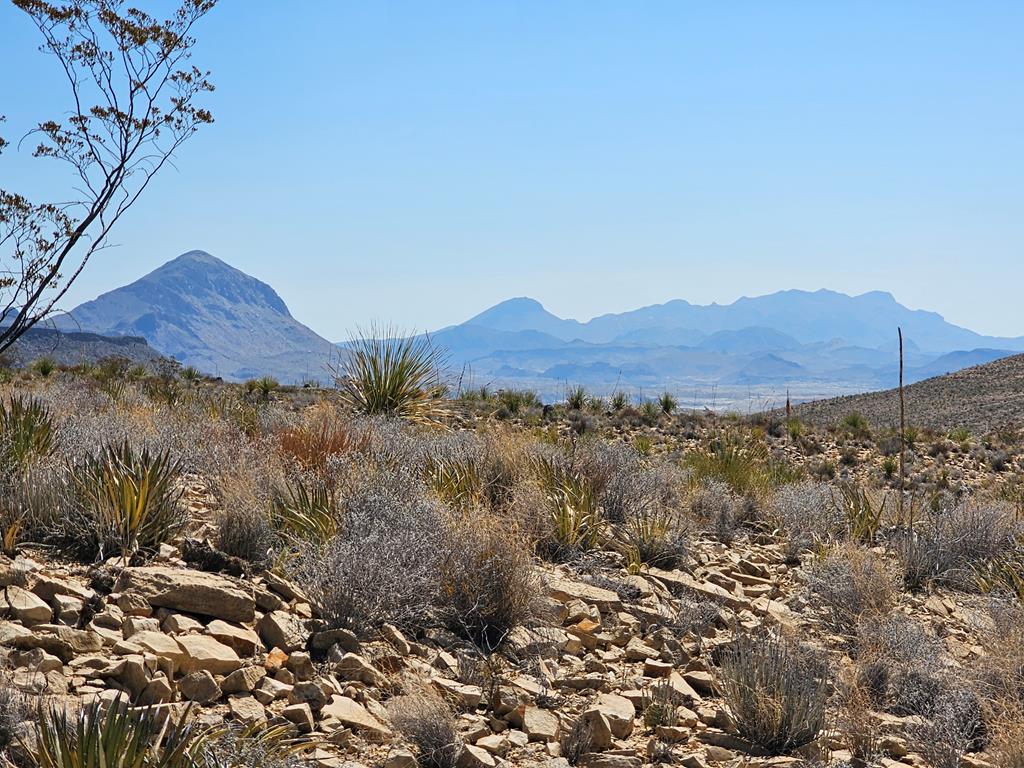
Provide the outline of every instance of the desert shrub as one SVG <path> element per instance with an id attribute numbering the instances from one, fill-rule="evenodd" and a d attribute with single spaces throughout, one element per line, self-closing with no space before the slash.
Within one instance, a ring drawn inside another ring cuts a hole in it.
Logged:
<path id="1" fill-rule="evenodd" d="M 386 621 L 412 630 L 422 626 L 429 619 L 438 587 L 438 561 L 443 548 L 444 526 L 443 511 L 438 503 L 426 496 L 421 482 L 412 472 L 389 468 L 372 470 L 353 487 L 345 489 L 338 535 L 327 541 L 311 540 L 302 543 L 291 566 L 293 574 L 312 599 L 319 615 L 332 627 L 342 627 L 365 631 Z"/>
<path id="2" fill-rule="evenodd" d="M 900 716 L 919 715 L 929 718 L 935 705 L 949 688 L 951 680 L 956 680 L 944 656 L 941 642 L 929 634 L 914 619 L 896 612 L 881 616 L 865 616 L 857 628 L 856 648 L 857 664 L 857 684 L 869 697 L 875 709 Z"/>
<path id="3" fill-rule="evenodd" d="M 337 456 L 365 449 L 369 435 L 364 431 L 353 432 L 342 420 L 334 408 L 324 402 L 308 409 L 300 423 L 283 427 L 275 433 L 283 454 L 295 460 L 302 471 L 314 473 L 325 479 L 329 479 L 329 468 L 332 459 Z"/>
<path id="4" fill-rule="evenodd" d="M 5 464 L 16 470 L 22 470 L 34 459 L 48 457 L 55 449 L 55 433 L 53 417 L 48 407 L 39 399 L 11 396 L 7 403 L 0 402 L 0 450 Z"/>
<path id="5" fill-rule="evenodd" d="M 63 464 L 52 460 L 34 463 L 21 474 L 6 478 L 0 485 L 0 549 L 9 556 L 13 556 L 21 544 L 28 542 L 44 543 L 49 540 L 53 532 L 68 513 L 74 510 L 76 502 L 68 471 Z"/>
<path id="6" fill-rule="evenodd" d="M 43 712 L 37 721 L 35 746 L 30 748 L 31 765 L 41 768 L 72 768 L 78 766 L 143 766 L 147 768 L 194 768 L 193 752 L 195 731 L 185 724 L 184 718 L 164 721 L 163 713 L 155 708 L 131 708 L 121 699 L 107 705 L 97 700 L 79 709 L 77 715 L 69 714 L 67 710 L 55 707 Z"/>
<path id="7" fill-rule="evenodd" d="M 757 498 L 762 496 L 772 487 L 774 467 L 762 442 L 743 442 L 734 437 L 727 437 L 720 440 L 716 440 L 709 451 L 692 451 L 684 459 L 685 465 L 691 470 L 694 481 L 717 480 L 725 483 L 739 496 Z"/>
<path id="8" fill-rule="evenodd" d="M 81 556 L 101 559 L 121 554 L 128 556 L 140 551 L 153 551 L 162 543 L 172 540 L 189 523 L 189 513 L 179 503 L 182 491 L 179 485 L 180 467 L 167 453 L 151 454 L 147 448 L 137 452 L 127 440 L 119 445 L 110 445 L 96 455 L 88 456 L 73 468 L 73 479 L 79 503 L 77 513 L 72 516 L 65 545 L 77 550 Z"/>
<path id="9" fill-rule="evenodd" d="M 681 507 L 685 485 L 685 475 L 678 467 L 667 462 L 647 459 L 635 448 L 622 443 L 593 440 L 588 442 L 578 450 L 575 465 L 590 479 L 596 490 L 599 503 L 607 520 L 614 523 L 622 523 L 633 516 L 649 514 L 659 507 Z"/>
<path id="10" fill-rule="evenodd" d="M 194 760 L 193 768 L 312 768 L 313 763 L 303 756 L 310 748 L 294 738 L 294 730 L 284 726 L 268 726 L 255 724 L 248 726 L 229 725 L 206 732 L 196 740 L 190 751 Z"/>
<path id="11" fill-rule="evenodd" d="M 636 565 L 644 564 L 669 569 L 674 568 L 686 558 L 689 547 L 689 526 L 685 518 L 670 507 L 658 506 L 643 507 L 631 514 L 623 525 L 619 527 L 619 534 L 622 546 L 629 560 Z"/>
<path id="12" fill-rule="evenodd" d="M 439 695 L 429 689 L 421 689 L 392 698 L 388 703 L 387 709 L 392 724 L 404 740 L 414 746 L 418 765 L 422 768 L 455 768 L 462 749 L 462 741 L 458 733 L 455 715 L 451 708 Z"/>
<path id="13" fill-rule="evenodd" d="M 733 492 L 729 485 L 721 481 L 706 479 L 698 486 L 691 499 L 690 506 L 691 514 L 698 520 L 706 524 L 716 539 L 723 543 L 731 543 L 738 533 L 743 517 L 742 502 Z"/>
<path id="14" fill-rule="evenodd" d="M 828 664 L 822 654 L 781 634 L 756 635 L 742 634 L 723 651 L 721 659 L 721 690 L 739 734 L 774 755 L 784 754 L 815 739 L 824 726 L 831 674 Z"/>
<path id="15" fill-rule="evenodd" d="M 433 346 L 427 336 L 403 336 L 391 327 L 371 327 L 368 333 L 355 336 L 348 344 L 336 377 L 343 400 L 356 411 L 365 415 L 399 417 L 420 422 L 434 422 L 446 413 L 443 402 L 439 397 L 444 360 L 442 352 Z"/>
<path id="16" fill-rule="evenodd" d="M 247 380 L 245 386 L 245 391 L 254 399 L 261 402 L 268 402 L 272 393 L 280 387 L 279 382 L 274 377 L 268 376 Z"/>
<path id="17" fill-rule="evenodd" d="M 945 691 L 933 704 L 927 719 L 923 722 L 912 724 L 908 729 L 909 739 L 931 767 L 938 768 L 959 768 L 962 758 L 967 752 L 975 751 L 983 746 L 981 738 L 983 725 L 979 702 L 970 690 L 964 688 Z"/>
<path id="18" fill-rule="evenodd" d="M 8 684 L 1 672 L 0 674 L 0 763 L 7 752 L 7 750 L 17 742 L 22 724 L 29 718 L 30 710 L 26 697 L 19 691 Z"/>
<path id="19" fill-rule="evenodd" d="M 609 400 L 610 409 L 615 413 L 622 411 L 628 404 L 628 396 L 623 391 L 616 391 L 611 396 Z"/>
<path id="20" fill-rule="evenodd" d="M 884 615 L 891 610 L 895 602 L 895 576 L 882 558 L 871 551 L 851 543 L 834 549 L 811 568 L 808 577 L 808 586 L 813 599 L 827 609 L 832 627 L 837 631 L 845 633 L 852 632 L 863 617 Z"/>
<path id="21" fill-rule="evenodd" d="M 832 491 L 828 485 L 818 482 L 806 481 L 784 486 L 777 491 L 771 505 L 774 516 L 787 535 L 786 548 L 787 561 L 797 561 L 800 555 L 813 549 L 817 546 L 831 542 L 841 536 L 844 528 L 844 522 L 833 501 Z"/>
<path id="22" fill-rule="evenodd" d="M 977 590 L 976 572 L 978 568 L 989 561 L 997 559 L 1013 549 L 1019 530 L 1019 524 L 1008 506 L 995 502 L 978 502 L 969 500 L 963 503 L 942 505 L 939 509 L 931 511 L 923 524 L 909 534 L 901 544 L 901 551 L 905 584 L 911 588 L 918 588 L 931 581 L 943 583 L 960 589 Z"/>
<path id="23" fill-rule="evenodd" d="M 500 520 L 474 517 L 458 519 L 452 522 L 447 547 L 440 560 L 439 591 L 437 602 L 437 613 L 449 627 L 465 636 L 487 653 L 496 649 L 512 629 L 530 619 L 541 587 L 527 545 Z"/>
<path id="24" fill-rule="evenodd" d="M 224 553 L 244 560 L 256 566 L 264 566 L 268 565 L 278 544 L 277 532 L 266 509 L 262 507 L 232 507 L 226 510 L 222 510 L 218 517 L 217 534 L 217 548 Z"/>

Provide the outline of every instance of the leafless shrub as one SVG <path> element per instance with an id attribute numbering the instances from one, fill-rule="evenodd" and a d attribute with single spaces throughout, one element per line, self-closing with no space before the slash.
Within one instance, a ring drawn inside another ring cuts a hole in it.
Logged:
<path id="1" fill-rule="evenodd" d="M 827 661 L 821 653 L 782 634 L 775 633 L 758 636 L 743 633 L 723 651 L 721 662 L 721 685 L 722 693 L 740 735 L 775 755 L 784 754 L 815 739 L 824 726 L 831 674 Z"/>
<path id="2" fill-rule="evenodd" d="M 946 505 L 931 513 L 919 530 L 910 533 L 901 545 L 905 584 L 911 588 L 918 588 L 931 581 L 942 583 L 961 589 L 976 590 L 975 568 L 1000 556 L 1012 548 L 1020 528 L 1011 508 L 1003 503 L 967 501 L 956 505 Z"/>
<path id="3" fill-rule="evenodd" d="M 690 509 L 694 517 L 706 524 L 715 538 L 722 543 L 731 543 L 738 533 L 743 515 L 741 508 L 742 502 L 732 491 L 727 483 L 717 480 L 704 480 L 691 498 Z"/>
<path id="4" fill-rule="evenodd" d="M 911 726 L 908 731 L 911 742 L 933 768 L 959 768 L 963 754 L 981 747 L 982 716 L 978 700 L 966 687 L 945 691 L 933 703 L 925 722 Z"/>
<path id="5" fill-rule="evenodd" d="M 421 689 L 397 696 L 390 700 L 387 707 L 391 722 L 404 739 L 415 747 L 418 765 L 422 768 L 455 768 L 462 749 L 461 739 L 458 734 L 454 712 L 438 694 L 426 689 Z"/>
<path id="6" fill-rule="evenodd" d="M 857 683 L 864 692 L 869 695 L 875 708 L 901 716 L 918 715 L 929 716 L 935 703 L 949 686 L 951 675 L 950 666 L 944 656 L 941 642 L 931 636 L 913 619 L 901 613 L 892 613 L 884 616 L 865 617 L 857 627 L 856 653 L 858 666 Z"/>
<path id="7" fill-rule="evenodd" d="M 25 696 L 7 683 L 2 672 L 0 672 L 0 762 L 4 758 L 9 748 L 16 743 L 20 731 L 20 727 L 29 717 L 31 709 Z"/>
<path id="8" fill-rule="evenodd" d="M 593 727 L 591 721 L 583 717 L 578 717 L 572 722 L 570 727 L 562 728 L 559 738 L 560 754 L 572 765 L 579 765 L 583 756 L 594 751 Z"/>
<path id="9" fill-rule="evenodd" d="M 772 506 L 773 514 L 787 534 L 786 549 L 787 560 L 793 562 L 798 561 L 800 555 L 811 550 L 816 546 L 833 542 L 843 534 L 844 520 L 833 502 L 833 492 L 826 483 L 806 481 L 782 486 L 776 493 Z"/>
<path id="10" fill-rule="evenodd" d="M 529 620 L 541 588 L 534 568 L 528 546 L 518 535 L 499 520 L 477 517 L 456 519 L 446 539 L 448 544 L 440 559 L 440 586 L 438 598 L 438 613 L 449 626 L 465 635 L 487 653 L 496 649 L 510 630 Z"/>
<path id="11" fill-rule="evenodd" d="M 882 616 L 892 609 L 895 601 L 895 575 L 880 556 L 851 542 L 831 550 L 825 558 L 810 569 L 808 576 L 808 587 L 813 598 L 828 610 L 832 627 L 838 632 L 851 633 L 861 618 L 867 616 Z"/>
<path id="12" fill-rule="evenodd" d="M 320 616 L 332 626 L 364 630 L 383 622 L 414 628 L 427 620 L 438 588 L 438 562 L 443 549 L 444 521 L 440 505 L 425 496 L 418 478 L 400 470 L 378 470 L 363 479 L 361 486 L 351 489 L 343 501 L 344 513 L 339 535 L 329 542 L 309 541 L 295 560 L 295 576 L 314 600 Z"/>

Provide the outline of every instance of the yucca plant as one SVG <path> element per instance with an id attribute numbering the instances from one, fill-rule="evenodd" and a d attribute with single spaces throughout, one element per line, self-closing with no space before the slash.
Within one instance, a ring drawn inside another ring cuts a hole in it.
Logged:
<path id="1" fill-rule="evenodd" d="M 246 391 L 260 402 L 268 402 L 272 393 L 279 388 L 280 384 L 275 378 L 268 376 L 257 378 L 246 381 Z"/>
<path id="2" fill-rule="evenodd" d="M 853 482 L 843 482 L 833 489 L 833 502 L 845 518 L 849 536 L 855 540 L 870 543 L 877 537 L 883 521 L 889 496 L 876 494 Z"/>
<path id="3" fill-rule="evenodd" d="M 202 379 L 202 375 L 198 369 L 190 365 L 184 367 L 181 371 L 180 375 L 183 380 L 191 384 L 197 383 Z"/>
<path id="4" fill-rule="evenodd" d="M 16 396 L 12 396 L 7 403 L 0 402 L 0 445 L 9 464 L 22 471 L 35 459 L 52 455 L 55 445 L 55 433 L 52 415 L 47 407 L 36 398 Z"/>
<path id="5" fill-rule="evenodd" d="M 616 413 L 622 411 L 628 403 L 627 395 L 621 391 L 615 391 L 611 397 L 609 403 L 611 410 Z"/>
<path id="6" fill-rule="evenodd" d="M 660 407 L 654 401 L 646 400 L 640 406 L 640 417 L 643 423 L 648 426 L 653 426 L 658 422 L 661 411 Z"/>
<path id="7" fill-rule="evenodd" d="M 636 565 L 651 565 L 669 569 L 674 567 L 684 558 L 687 548 L 688 540 L 685 527 L 676 513 L 670 509 L 658 505 L 633 512 L 620 530 L 621 544 L 625 549 L 628 558 Z"/>
<path id="8" fill-rule="evenodd" d="M 569 409 L 574 410 L 582 410 L 586 404 L 587 398 L 586 390 L 580 385 L 568 390 L 566 396 L 566 404 Z"/>
<path id="9" fill-rule="evenodd" d="M 498 394 L 497 399 L 499 406 L 503 408 L 513 415 L 517 415 L 526 408 L 533 407 L 539 407 L 541 403 L 540 399 L 535 392 L 528 390 L 516 390 L 501 390 Z"/>
<path id="10" fill-rule="evenodd" d="M 336 380 L 344 401 L 356 411 L 364 414 L 397 417 L 423 423 L 436 423 L 448 412 L 439 396 L 444 356 L 430 341 L 428 336 L 403 336 L 393 328 L 371 327 L 368 333 L 358 335 L 349 342 L 343 360 L 336 373 Z"/>
<path id="11" fill-rule="evenodd" d="M 675 410 L 677 406 L 677 400 L 670 392 L 666 391 L 659 397 L 658 404 L 662 413 L 666 415 L 671 415 Z"/>
<path id="12" fill-rule="evenodd" d="M 484 497 L 485 485 L 477 461 L 471 457 L 454 458 L 439 456 L 432 456 L 427 459 L 424 470 L 427 483 L 443 501 L 460 510 L 467 510 L 480 506 Z"/>
<path id="13" fill-rule="evenodd" d="M 188 523 L 188 515 L 179 505 L 182 491 L 178 484 L 181 472 L 180 465 L 167 451 L 153 455 L 147 448 L 138 453 L 126 438 L 120 445 L 108 445 L 99 454 L 87 457 L 74 471 L 75 484 L 86 518 L 92 529 L 98 554 L 103 557 L 121 554 L 127 557 L 142 551 L 150 551 L 177 535 Z"/>
<path id="14" fill-rule="evenodd" d="M 293 728 L 284 725 L 268 727 L 257 722 L 243 727 L 235 726 L 226 726 L 207 732 L 195 740 L 190 750 L 196 768 L 303 768 L 312 765 L 300 757 L 316 748 L 309 741 L 303 742 L 295 737 Z"/>
<path id="15" fill-rule="evenodd" d="M 32 363 L 31 368 L 39 375 L 44 378 L 49 377 L 56 369 L 56 363 L 51 357 L 43 357 L 36 360 Z"/>
<path id="16" fill-rule="evenodd" d="M 32 765 L 42 768 L 198 768 L 193 756 L 199 748 L 200 740 L 196 730 L 185 723 L 187 712 L 177 721 L 155 708 L 131 708 L 120 698 L 109 704 L 98 700 L 80 709 L 76 716 L 69 715 L 67 709 L 54 707 L 42 710 L 37 722 L 35 744 L 26 746 Z"/>
<path id="17" fill-rule="evenodd" d="M 287 484 L 284 490 L 277 493 L 273 503 L 273 513 L 276 526 L 285 540 L 295 544 L 306 542 L 328 542 L 337 535 L 340 513 L 336 495 L 324 481 L 316 479 L 308 481 L 300 478 Z"/>
<path id="18" fill-rule="evenodd" d="M 535 464 L 549 503 L 551 530 L 551 536 L 545 545 L 547 555 L 556 560 L 563 560 L 579 553 L 595 549 L 603 539 L 605 526 L 596 493 L 591 482 L 579 473 L 566 469 L 550 459 L 538 459 Z"/>

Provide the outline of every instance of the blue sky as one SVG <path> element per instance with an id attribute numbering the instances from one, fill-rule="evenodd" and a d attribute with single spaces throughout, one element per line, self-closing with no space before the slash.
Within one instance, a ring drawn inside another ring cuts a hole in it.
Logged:
<path id="1" fill-rule="evenodd" d="M 113 235 L 119 246 L 100 255 L 72 292 L 68 306 L 129 281 L 188 249 L 204 249 L 276 287 L 296 317 L 333 340 L 374 318 L 421 330 L 455 323 L 506 297 L 532 295 L 559 315 L 581 318 L 677 298 L 706 303 L 790 288 L 891 291 L 908 306 L 938 310 L 950 320 L 988 334 L 1024 335 L 1020 300 L 1024 260 L 1024 2 L 600 2 L 372 2 L 224 0 L 199 28 L 195 63 L 211 69 L 218 89 L 207 100 L 218 121 L 190 141 Z M 36 52 L 36 30 L 10 4 L 0 4 L 0 74 L 0 113 L 8 115 L 8 138 L 67 107 L 54 61 Z M 57 171 L 11 151 L 0 157 L 0 187 L 42 193 Z"/>

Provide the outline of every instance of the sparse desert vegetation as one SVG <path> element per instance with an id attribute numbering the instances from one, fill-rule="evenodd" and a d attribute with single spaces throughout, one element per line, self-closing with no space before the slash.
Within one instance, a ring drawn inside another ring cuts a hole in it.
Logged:
<path id="1" fill-rule="evenodd" d="M 99 765 L 100 754 L 134 755 L 135 765 L 399 766 L 767 764 L 778 755 L 824 765 L 1016 765 L 1024 716 L 1020 670 L 1024 632 L 1024 557 L 1020 536 L 1022 447 L 1014 434 L 918 430 L 908 442 L 905 479 L 891 468 L 893 433 L 854 413 L 825 428 L 769 414 L 746 417 L 687 413 L 672 402 L 599 401 L 571 388 L 566 403 L 546 405 L 527 391 L 446 392 L 429 346 L 362 346 L 339 389 L 293 388 L 269 380 L 230 385 L 175 368 L 143 369 L 117 363 L 4 371 L 0 402 L 3 475 L 0 629 L 0 749 L 10 765 Z"/>

